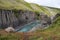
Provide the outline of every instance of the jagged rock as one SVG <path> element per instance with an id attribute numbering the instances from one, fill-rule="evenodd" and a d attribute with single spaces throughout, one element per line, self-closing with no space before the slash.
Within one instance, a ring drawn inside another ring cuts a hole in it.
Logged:
<path id="1" fill-rule="evenodd" d="M 17 26 L 25 24 L 31 22 L 33 19 L 34 21 L 35 16 L 34 12 L 26 10 L 27 11 L 17 10 L 13 11 L 15 10 L 0 10 L 0 27 L 2 28 L 6 28 L 10 26 L 11 24 L 13 27 L 14 28 L 18 27 Z"/>
<path id="2" fill-rule="evenodd" d="M 60 16 L 60 13 L 57 13 L 54 18 L 55 19 Z"/>
<path id="3" fill-rule="evenodd" d="M 45 27 L 46 27 L 46 26 L 51 24 L 51 18 L 46 15 L 47 14 L 41 13 L 40 15 L 41 21 L 41 25 Z"/>
<path id="4" fill-rule="evenodd" d="M 23 11 L 25 12 L 21 12 L 19 17 L 21 21 L 22 20 L 26 21 L 30 21 L 34 20 L 35 16 L 34 12 L 28 11 Z"/>

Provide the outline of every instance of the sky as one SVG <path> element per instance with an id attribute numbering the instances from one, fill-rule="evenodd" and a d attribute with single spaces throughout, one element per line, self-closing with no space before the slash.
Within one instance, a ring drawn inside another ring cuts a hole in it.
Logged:
<path id="1" fill-rule="evenodd" d="M 27 2 L 32 3 L 36 3 L 43 6 L 47 6 L 51 7 L 60 8 L 60 0 L 24 0 Z"/>

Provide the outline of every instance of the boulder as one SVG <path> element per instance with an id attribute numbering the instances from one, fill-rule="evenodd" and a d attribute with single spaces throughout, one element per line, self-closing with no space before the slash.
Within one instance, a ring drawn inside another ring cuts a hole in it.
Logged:
<path id="1" fill-rule="evenodd" d="M 4 30 L 9 33 L 10 32 L 15 32 L 15 29 L 13 27 L 9 27 Z"/>

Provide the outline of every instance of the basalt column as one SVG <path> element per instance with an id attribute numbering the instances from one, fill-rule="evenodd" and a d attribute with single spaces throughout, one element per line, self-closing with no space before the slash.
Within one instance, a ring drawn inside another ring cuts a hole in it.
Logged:
<path id="1" fill-rule="evenodd" d="M 5 14 L 6 16 L 5 10 L 2 10 L 1 16 L 2 24 L 2 28 L 3 28 L 7 27 L 6 22 L 7 22 L 6 19 L 7 21 Z"/>
<path id="2" fill-rule="evenodd" d="M 2 25 L 2 14 L 1 16 L 2 12 L 0 9 L 0 29 Z"/>
<path id="3" fill-rule="evenodd" d="M 8 28 L 11 24 L 10 17 L 9 13 L 10 14 L 11 14 L 10 10 L 6 10 L 5 13 L 7 23 L 6 21 L 7 25 Z"/>
<path id="4" fill-rule="evenodd" d="M 22 25 L 26 23 L 25 16 L 24 12 L 21 10 L 19 10 L 18 14 L 19 16 L 18 17 L 20 25 Z"/>
<path id="5" fill-rule="evenodd" d="M 11 10 L 9 14 L 10 22 L 10 23 L 14 28 L 18 26 L 19 25 L 18 20 L 13 11 Z"/>
<path id="6" fill-rule="evenodd" d="M 11 26 L 15 28 L 15 27 L 19 26 L 19 23 L 18 18 L 17 18 L 12 10 L 0 10 L 0 27 L 3 28 L 10 27 Z"/>

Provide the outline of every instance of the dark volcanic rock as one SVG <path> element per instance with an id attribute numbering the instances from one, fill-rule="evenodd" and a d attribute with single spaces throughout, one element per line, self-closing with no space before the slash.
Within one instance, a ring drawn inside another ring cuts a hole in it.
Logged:
<path id="1" fill-rule="evenodd" d="M 54 18 L 55 19 L 60 16 L 60 13 L 57 13 Z"/>
<path id="2" fill-rule="evenodd" d="M 41 21 L 41 25 L 45 27 L 51 24 L 51 18 L 46 15 L 47 14 L 41 13 L 40 15 Z"/>
<path id="3" fill-rule="evenodd" d="M 33 19 L 34 21 L 35 16 L 34 12 L 29 11 L 25 10 L 27 11 L 17 10 L 0 10 L 0 27 L 3 28 L 9 27 L 10 25 L 15 28 L 16 27 L 27 23 L 32 21 Z"/>

